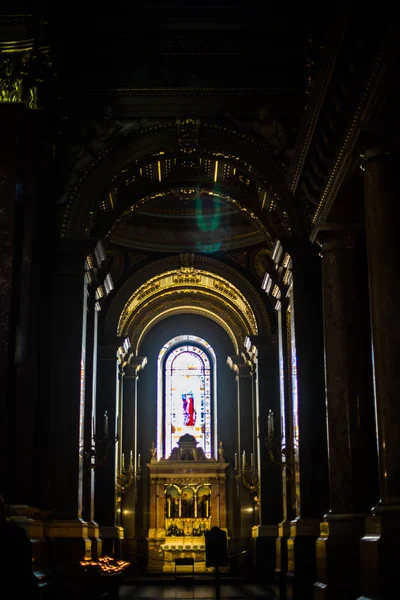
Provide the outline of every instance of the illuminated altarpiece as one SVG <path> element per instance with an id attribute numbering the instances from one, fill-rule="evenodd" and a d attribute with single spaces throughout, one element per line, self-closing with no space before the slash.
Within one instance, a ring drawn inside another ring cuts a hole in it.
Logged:
<path id="1" fill-rule="evenodd" d="M 222 445 L 217 449 L 215 393 L 216 356 L 210 345 L 198 336 L 181 335 L 167 342 L 161 349 L 158 359 L 158 420 L 157 447 L 162 457 L 157 460 L 156 450 L 148 466 L 150 473 L 150 526 L 148 536 L 149 572 L 166 572 L 175 570 L 175 558 L 193 558 L 195 572 L 205 572 L 205 533 L 214 526 L 226 529 L 226 509 L 225 472 L 228 465 L 224 460 Z"/>
<path id="2" fill-rule="evenodd" d="M 225 472 L 228 465 L 223 456 L 223 450 L 220 446 L 218 459 L 206 457 L 203 449 L 197 446 L 196 438 L 186 433 L 180 440 L 168 459 L 157 460 L 154 456 L 147 465 L 150 471 L 150 525 L 148 537 L 148 547 L 149 553 L 148 572 L 170 572 L 175 570 L 175 558 L 194 558 L 194 572 L 206 572 L 205 553 L 205 532 L 216 526 L 226 530 L 226 505 Z"/>

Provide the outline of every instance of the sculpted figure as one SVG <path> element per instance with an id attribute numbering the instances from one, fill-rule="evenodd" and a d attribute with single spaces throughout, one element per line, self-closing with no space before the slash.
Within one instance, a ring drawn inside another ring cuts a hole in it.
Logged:
<path id="1" fill-rule="evenodd" d="M 286 130 L 280 122 L 274 118 L 267 106 L 260 107 L 257 120 L 246 122 L 236 119 L 230 113 L 226 114 L 226 117 L 230 119 L 238 128 L 250 134 L 254 133 L 263 138 L 274 155 L 279 156 L 283 153 L 286 147 L 288 138 Z"/>

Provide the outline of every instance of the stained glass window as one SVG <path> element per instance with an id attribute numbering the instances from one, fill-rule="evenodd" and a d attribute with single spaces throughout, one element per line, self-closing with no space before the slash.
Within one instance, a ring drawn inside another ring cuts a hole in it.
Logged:
<path id="1" fill-rule="evenodd" d="M 163 380 L 159 380 L 164 392 L 162 396 L 162 404 L 159 403 L 159 417 L 158 421 L 159 435 L 163 429 L 164 440 L 159 440 L 165 450 L 165 458 L 169 457 L 173 448 L 177 447 L 179 439 L 186 434 L 192 434 L 209 459 L 212 455 L 212 384 L 210 358 L 203 348 L 192 343 L 185 343 L 175 346 L 168 352 L 172 343 L 168 343 L 161 351 L 159 357 L 159 372 L 164 374 Z M 207 349 L 215 360 L 211 347 L 205 341 L 193 336 L 181 336 L 174 341 L 184 338 L 191 342 L 201 341 L 203 347 Z"/>

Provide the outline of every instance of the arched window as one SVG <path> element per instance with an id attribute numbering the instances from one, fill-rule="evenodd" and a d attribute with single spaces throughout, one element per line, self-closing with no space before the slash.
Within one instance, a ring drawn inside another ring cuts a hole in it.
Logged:
<path id="1" fill-rule="evenodd" d="M 161 349 L 158 359 L 158 373 L 159 377 L 158 394 L 158 446 L 165 458 L 169 457 L 173 448 L 177 447 L 179 439 L 186 434 L 194 436 L 199 445 L 204 451 L 207 458 L 211 458 L 213 454 L 213 439 L 216 434 L 216 415 L 213 409 L 214 394 L 215 364 L 215 355 L 210 345 L 204 340 L 195 336 L 186 335 L 177 337 L 170 341 Z"/>

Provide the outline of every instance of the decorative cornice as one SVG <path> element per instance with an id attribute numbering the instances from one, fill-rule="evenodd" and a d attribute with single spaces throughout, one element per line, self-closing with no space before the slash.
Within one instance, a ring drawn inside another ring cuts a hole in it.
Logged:
<path id="1" fill-rule="evenodd" d="M 155 97 L 192 96 L 247 96 L 252 95 L 256 96 L 265 95 L 287 95 L 289 94 L 298 95 L 300 91 L 296 88 L 291 89 L 261 88 L 209 88 L 205 87 L 201 88 L 191 87 L 172 87 L 146 88 L 125 87 L 121 88 L 95 88 L 87 90 L 80 90 L 81 93 L 100 94 L 104 94 L 111 95 L 115 97 L 138 97 L 136 96 Z"/>
<path id="2" fill-rule="evenodd" d="M 344 140 L 331 170 L 326 184 L 312 219 L 313 230 L 310 241 L 314 241 L 318 230 L 318 225 L 324 221 L 331 208 L 337 193 L 348 171 L 354 164 L 353 150 L 361 134 L 360 125 L 369 122 L 372 112 L 385 89 L 384 83 L 388 75 L 390 64 L 393 53 L 398 53 L 398 50 L 392 47 L 391 43 L 382 44 L 382 46 L 376 55 L 359 101 L 354 112 Z"/>
<path id="3" fill-rule="evenodd" d="M 326 55 L 325 62 L 319 71 L 318 75 L 313 82 L 312 89 L 304 120 L 301 128 L 296 146 L 296 151 L 291 163 L 288 173 L 287 178 L 288 185 L 292 193 L 296 193 L 311 141 L 317 126 L 318 120 L 324 101 L 326 93 L 337 58 L 343 37 L 343 30 L 334 32 L 328 46 L 329 50 L 326 50 Z"/>

